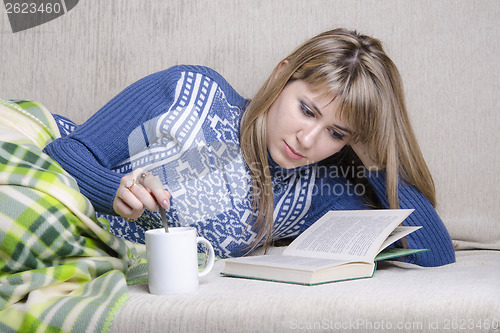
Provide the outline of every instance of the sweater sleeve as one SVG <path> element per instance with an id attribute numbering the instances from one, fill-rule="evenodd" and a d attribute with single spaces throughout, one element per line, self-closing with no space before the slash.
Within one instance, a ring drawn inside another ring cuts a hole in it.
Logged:
<path id="1" fill-rule="evenodd" d="M 414 209 L 414 211 L 402 224 L 409 226 L 422 226 L 422 228 L 410 234 L 406 238 L 408 248 L 428 248 L 430 251 L 409 256 L 405 258 L 405 261 L 422 266 L 439 266 L 455 262 L 455 254 L 452 242 L 444 224 L 433 206 L 425 196 L 414 187 L 401 181 L 398 190 L 400 209 Z M 379 171 L 375 173 L 368 173 L 368 179 L 385 209 L 389 207 L 386 188 L 386 172 Z"/>
<path id="2" fill-rule="evenodd" d="M 181 73 L 181 65 L 166 70 L 152 74 L 134 83 L 121 92 L 84 123 L 67 136 L 53 141 L 43 150 L 54 159 L 70 174 L 76 179 L 82 193 L 89 198 L 97 211 L 109 214 L 115 214 L 112 207 L 113 201 L 122 176 L 110 169 L 129 157 L 128 139 L 131 132 L 149 120 L 167 111 L 173 102 L 175 93 L 176 85 Z"/>

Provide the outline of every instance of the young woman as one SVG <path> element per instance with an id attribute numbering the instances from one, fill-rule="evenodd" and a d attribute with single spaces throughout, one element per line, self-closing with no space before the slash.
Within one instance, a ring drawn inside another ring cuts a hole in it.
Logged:
<path id="1" fill-rule="evenodd" d="M 436 201 L 433 181 L 419 148 L 407 115 L 401 80 L 397 69 L 376 39 L 343 29 L 336 29 L 318 35 L 303 44 L 279 64 L 252 101 L 245 100 L 217 73 L 209 68 L 196 66 L 178 66 L 147 76 L 125 89 L 82 125 L 47 146 L 45 151 L 62 165 L 77 181 L 82 191 L 92 202 L 98 212 L 134 219 L 145 228 L 160 228 L 157 202 L 166 208 L 170 225 L 195 225 L 200 234 L 211 241 L 217 254 L 222 257 L 242 256 L 256 246 L 284 238 L 295 237 L 329 210 L 381 208 L 415 208 L 404 224 L 424 226 L 405 238 L 408 248 L 431 248 L 429 252 L 413 255 L 405 260 L 424 266 L 443 265 L 454 261 L 454 251 L 449 235 L 434 208 Z M 63 130 L 68 120 L 56 116 Z"/>

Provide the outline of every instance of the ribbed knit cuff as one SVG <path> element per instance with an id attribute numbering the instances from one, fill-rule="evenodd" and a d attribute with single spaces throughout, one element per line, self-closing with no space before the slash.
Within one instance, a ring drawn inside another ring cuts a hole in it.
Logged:
<path id="1" fill-rule="evenodd" d="M 422 226 L 422 228 L 405 237 L 406 239 L 408 248 L 427 248 L 431 251 L 417 254 L 407 257 L 405 261 L 423 266 L 438 266 L 451 263 L 455 261 L 455 255 L 453 245 L 450 237 L 441 219 L 428 199 L 419 191 L 414 187 L 400 180 L 398 188 L 399 205 L 401 209 L 414 209 L 414 212 L 402 223 L 407 226 Z M 387 197 L 386 182 L 386 173 L 381 171 L 368 174 L 368 179 L 374 188 L 384 207 L 389 208 Z"/>
<path id="2" fill-rule="evenodd" d="M 94 156 L 89 152 L 87 148 L 77 141 L 67 138 L 61 138 L 52 142 L 45 147 L 44 151 L 61 165 L 61 167 L 74 177 L 78 184 L 82 194 L 86 196 L 92 203 L 96 211 L 103 213 L 115 215 L 112 206 L 115 195 L 120 183 L 121 175 L 103 167 L 96 161 Z"/>

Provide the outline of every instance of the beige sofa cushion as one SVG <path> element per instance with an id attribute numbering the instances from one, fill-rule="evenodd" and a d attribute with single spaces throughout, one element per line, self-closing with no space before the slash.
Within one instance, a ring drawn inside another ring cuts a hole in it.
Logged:
<path id="1" fill-rule="evenodd" d="M 219 274 L 223 266 L 223 261 L 217 261 L 214 270 L 206 277 L 201 279 L 199 290 L 191 294 L 158 296 L 149 294 L 147 284 L 143 284 L 129 287 L 130 297 L 118 313 L 113 322 L 111 332 L 288 332 L 296 331 L 401 332 L 440 332 L 451 331 L 484 332 L 500 330 L 500 285 L 497 280 L 500 273 L 500 251 L 460 251 L 457 256 L 457 263 L 435 268 L 425 268 L 403 263 L 382 263 L 372 278 L 348 281 L 311 287 L 271 282 L 224 277 Z"/>

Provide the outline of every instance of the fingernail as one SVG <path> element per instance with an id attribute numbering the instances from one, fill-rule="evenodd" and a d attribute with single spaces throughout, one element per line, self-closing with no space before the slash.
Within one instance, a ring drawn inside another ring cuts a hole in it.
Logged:
<path id="1" fill-rule="evenodd" d="M 166 209 L 170 209 L 170 205 L 168 201 L 166 200 L 165 199 L 162 203 L 163 207 Z"/>

